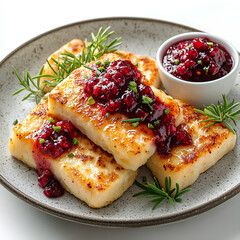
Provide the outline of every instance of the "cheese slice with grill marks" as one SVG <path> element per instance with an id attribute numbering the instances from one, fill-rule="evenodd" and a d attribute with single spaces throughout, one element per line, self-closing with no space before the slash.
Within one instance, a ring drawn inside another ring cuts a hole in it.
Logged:
<path id="1" fill-rule="evenodd" d="M 14 157 L 28 165 L 30 167 L 35 169 L 44 168 L 51 170 L 51 171 L 66 190 L 81 200 L 87 203 L 90 207 L 97 208 L 103 207 L 108 205 L 121 196 L 133 183 L 137 175 L 138 171 L 127 170 L 118 165 L 112 155 L 102 150 L 81 133 L 78 133 L 78 144 L 72 148 L 70 152 L 74 154 L 74 157 L 68 157 L 69 152 L 63 154 L 55 159 L 45 154 L 41 154 L 36 158 L 33 135 L 37 131 L 39 130 L 46 120 L 53 116 L 49 114 L 47 101 L 41 99 L 41 102 L 27 115 L 25 119 L 14 127 L 12 136 L 9 143 L 9 148 L 10 152 Z"/>
<path id="2" fill-rule="evenodd" d="M 154 58 L 148 57 L 127 52 L 127 51 L 118 50 L 117 52 L 121 54 L 121 59 L 129 60 L 134 63 L 138 63 L 138 68 L 142 73 L 145 77 L 145 83 L 150 86 L 151 85 L 156 86 L 154 87 L 159 88 L 161 84 L 157 66 L 156 67 L 156 62 Z M 64 45 L 48 57 L 48 60 L 52 67 L 51 69 L 48 63 L 45 63 L 44 65 L 42 74 L 53 75 L 54 73 L 52 69 L 52 68 L 57 71 L 57 64 L 51 59 L 54 59 L 60 62 L 62 62 L 61 55 L 62 53 L 66 53 L 67 52 L 72 54 L 76 56 L 77 57 L 82 53 L 84 45 L 82 41 L 79 39 L 74 39 Z M 47 80 L 51 80 L 51 78 L 49 77 L 42 77 L 40 80 L 40 85 L 42 88 L 45 84 L 46 79 Z M 45 93 L 50 92 L 53 88 L 54 87 L 47 86 L 43 89 Z M 86 46 L 90 44 L 89 42 L 85 42 Z"/>
<path id="3" fill-rule="evenodd" d="M 120 113 L 112 114 L 107 118 L 102 114 L 101 109 L 97 104 L 90 106 L 88 101 L 88 97 L 84 91 L 84 76 L 90 76 L 92 71 L 82 66 L 81 68 L 77 69 L 66 79 L 53 89 L 49 95 L 49 112 L 61 119 L 69 120 L 84 134 L 96 144 L 103 148 L 106 151 L 112 154 L 117 162 L 126 169 L 136 170 L 148 160 L 154 153 L 156 149 L 155 143 L 153 141 L 154 136 L 152 130 L 148 128 L 146 124 L 140 124 L 136 129 L 130 124 L 122 121 L 128 118 L 123 114 Z M 178 105 L 170 96 L 166 95 L 163 91 L 159 90 L 152 86 L 152 89 L 156 97 L 166 104 L 167 107 L 175 117 L 175 125 L 179 125 L 182 120 L 182 115 Z M 106 60 L 112 61 L 115 60 L 122 59 L 122 55 L 111 53 L 105 55 L 99 59 L 100 63 Z M 143 82 L 145 81 L 145 77 L 143 76 Z"/>
<path id="4" fill-rule="evenodd" d="M 200 121 L 209 118 L 209 117 L 196 112 L 193 106 L 187 104 L 181 101 L 178 101 L 180 107 L 183 113 L 183 120 L 182 127 L 192 136 L 193 144 L 188 146 L 178 146 L 173 148 L 170 155 L 166 156 L 156 153 L 147 161 L 147 166 L 157 178 L 161 186 L 165 186 L 165 178 L 170 176 L 174 187 L 176 183 L 179 183 L 181 190 L 193 184 L 198 178 L 200 174 L 204 172 L 212 166 L 226 154 L 232 150 L 236 143 L 236 136 L 227 127 L 220 123 L 204 128 L 202 128 L 208 124 L 208 122 L 201 123 Z"/>

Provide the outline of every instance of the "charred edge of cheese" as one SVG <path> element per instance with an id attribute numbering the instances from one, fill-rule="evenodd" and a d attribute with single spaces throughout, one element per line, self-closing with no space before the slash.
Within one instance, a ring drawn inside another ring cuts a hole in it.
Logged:
<path id="1" fill-rule="evenodd" d="M 33 153 L 34 149 L 33 144 L 32 134 L 40 128 L 45 120 L 49 118 L 47 107 L 47 103 L 42 100 L 39 105 L 32 110 L 21 123 L 17 124 L 13 129 L 13 133 L 9 143 L 9 148 L 11 155 L 26 164 L 30 167 L 35 169 L 42 164 L 50 169 L 65 189 L 78 198 L 87 203 L 90 207 L 97 208 L 107 206 L 121 196 L 133 183 L 138 173 L 138 171 L 125 170 L 115 162 L 114 157 L 105 152 L 94 144 L 88 139 L 85 136 L 81 135 L 77 138 L 79 143 L 70 151 L 74 153 L 74 158 L 69 158 L 67 153 L 65 153 L 58 158 L 54 159 L 48 156 L 44 155 L 42 162 L 38 163 L 34 160 Z"/>
<path id="2" fill-rule="evenodd" d="M 233 149 L 236 143 L 236 136 L 232 133 L 223 125 L 219 123 L 206 128 L 202 127 L 208 123 L 200 123 L 200 121 L 206 119 L 208 117 L 194 111 L 192 106 L 179 101 L 183 112 L 185 128 L 192 136 L 194 144 L 189 146 L 180 146 L 173 149 L 170 156 L 164 157 L 156 153 L 147 161 L 147 166 L 157 178 L 162 186 L 164 186 L 165 177 L 171 176 L 173 187 L 178 182 L 181 190 L 193 184 L 198 178 L 200 174 L 204 172 L 219 161 L 222 157 Z"/>

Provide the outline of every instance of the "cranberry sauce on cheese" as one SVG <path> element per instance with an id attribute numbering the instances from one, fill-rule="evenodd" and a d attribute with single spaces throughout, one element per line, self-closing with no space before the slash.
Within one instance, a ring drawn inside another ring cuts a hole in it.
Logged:
<path id="1" fill-rule="evenodd" d="M 140 71 L 138 71 L 137 66 L 126 60 L 117 60 L 112 62 L 108 61 L 102 62 L 98 61 L 91 65 L 92 75 L 85 77 L 84 91 L 89 95 L 89 105 L 99 104 L 102 110 L 102 114 L 106 116 L 106 118 L 113 113 L 120 112 L 126 115 L 129 119 L 123 121 L 131 123 L 135 128 L 140 124 L 145 124 L 154 131 L 154 140 L 157 146 L 158 151 L 163 154 L 169 154 L 172 147 L 182 144 L 187 145 L 191 143 L 191 137 L 187 132 L 181 129 L 181 125 L 176 127 L 174 123 L 174 117 L 169 109 L 164 102 L 160 101 L 154 94 L 150 87 L 141 82 L 142 75 Z"/>
<path id="2" fill-rule="evenodd" d="M 56 121 L 51 117 L 45 121 L 41 128 L 33 134 L 34 143 L 33 154 L 35 161 L 37 165 L 38 181 L 40 186 L 44 189 L 44 193 L 47 197 L 52 198 L 59 197 L 64 194 L 64 189 L 58 181 L 54 176 L 52 172 L 48 169 L 47 162 L 43 160 L 45 154 L 53 158 L 56 158 L 60 156 L 64 153 L 70 151 L 72 147 L 76 144 L 77 129 L 73 126 L 71 122 L 67 121 Z"/>

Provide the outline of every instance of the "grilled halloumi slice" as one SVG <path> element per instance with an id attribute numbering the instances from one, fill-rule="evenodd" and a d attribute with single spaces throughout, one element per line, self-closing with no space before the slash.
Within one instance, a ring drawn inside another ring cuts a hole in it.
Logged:
<path id="1" fill-rule="evenodd" d="M 153 139 L 154 138 L 153 131 L 146 126 L 146 124 L 140 124 L 136 129 L 130 124 L 122 121 L 127 119 L 122 113 L 111 114 L 106 120 L 106 117 L 102 115 L 101 109 L 97 104 L 90 106 L 88 101 L 88 97 L 84 91 L 84 87 L 85 75 L 90 76 L 92 71 L 82 66 L 81 68 L 77 69 L 66 79 L 53 89 L 49 95 L 49 112 L 61 119 L 69 120 L 84 134 L 96 144 L 103 148 L 106 151 L 112 154 L 117 162 L 119 164 L 126 169 L 137 170 L 141 165 L 145 164 L 148 158 L 153 155 L 156 149 Z M 182 120 L 182 116 L 178 104 L 174 101 L 172 97 L 168 96 L 162 91 L 152 87 L 155 96 L 165 103 L 175 117 L 175 124 L 178 125 Z M 111 61 L 121 59 L 120 55 L 112 53 L 105 55 L 98 60 L 101 62 L 107 60 Z"/>
<path id="2" fill-rule="evenodd" d="M 42 153 L 36 160 L 34 146 L 33 134 L 40 129 L 46 119 L 53 115 L 49 115 L 47 101 L 41 99 L 41 101 L 22 122 L 16 125 L 13 129 L 13 133 L 9 143 L 9 149 L 12 155 L 32 168 L 36 169 L 43 168 L 49 169 L 55 176 L 66 190 L 80 199 L 86 202 L 90 207 L 99 208 L 108 205 L 121 196 L 133 183 L 137 175 L 138 171 L 125 170 L 115 162 L 113 156 L 104 151 L 79 132 L 77 139 L 79 143 L 71 149 L 71 153 L 73 153 L 75 157 L 68 157 L 69 152 L 63 154 L 59 157 L 55 159 Z"/>
<path id="3" fill-rule="evenodd" d="M 138 63 L 138 68 L 146 78 L 145 79 L 145 83 L 150 86 L 151 85 L 155 86 L 156 88 L 160 88 L 161 83 L 155 59 L 149 57 L 138 55 L 124 51 L 120 51 L 120 50 L 117 52 L 121 54 L 121 59 L 129 60 L 134 63 Z M 83 42 L 79 39 L 73 39 L 48 57 L 48 60 L 51 65 L 56 72 L 57 68 L 57 64 L 51 59 L 54 59 L 61 62 L 62 60 L 58 57 L 61 57 L 61 54 L 64 53 L 68 52 L 73 54 L 78 57 L 82 52 L 84 46 Z M 44 74 L 53 75 L 54 73 L 48 63 L 45 63 L 44 66 L 42 74 Z M 40 81 L 41 88 L 45 84 L 44 80 L 49 80 L 52 78 L 48 77 L 42 77 Z M 44 89 L 44 93 L 49 92 L 54 88 L 52 87 L 46 86 Z M 86 46 L 90 44 L 89 42 L 85 42 Z"/>
<path id="4" fill-rule="evenodd" d="M 157 178 L 162 186 L 164 186 L 165 177 L 171 177 L 173 187 L 177 183 L 179 183 L 181 190 L 193 184 L 198 179 L 199 175 L 211 167 L 226 154 L 234 148 L 236 141 L 236 135 L 230 132 L 230 130 L 221 123 L 215 124 L 209 127 L 203 128 L 209 123 L 200 123 L 200 121 L 208 118 L 208 117 L 194 111 L 194 107 L 183 102 L 179 101 L 179 105 L 183 112 L 183 128 L 192 136 L 193 144 L 188 146 L 180 146 L 173 148 L 169 156 L 163 156 L 157 153 L 152 156 L 147 162 L 147 166 Z"/>
<path id="5" fill-rule="evenodd" d="M 47 62 L 44 65 L 42 73 L 44 75 L 53 75 L 54 73 L 52 69 L 53 68 L 56 72 L 57 70 L 57 64 L 51 59 L 54 59 L 60 62 L 62 62 L 62 59 L 60 58 L 62 53 L 64 53 L 68 52 L 74 54 L 75 56 L 79 56 L 82 52 L 84 45 L 81 39 L 74 39 L 64 45 L 59 49 L 49 56 L 47 60 L 51 64 L 51 68 Z M 42 88 L 45 84 L 44 80 L 51 80 L 51 78 L 49 77 L 42 77 L 40 80 L 40 85 Z M 44 91 L 45 93 L 49 92 L 54 88 L 47 85 L 46 87 L 45 85 Z M 87 45 L 90 43 L 86 42 L 84 43 Z"/>

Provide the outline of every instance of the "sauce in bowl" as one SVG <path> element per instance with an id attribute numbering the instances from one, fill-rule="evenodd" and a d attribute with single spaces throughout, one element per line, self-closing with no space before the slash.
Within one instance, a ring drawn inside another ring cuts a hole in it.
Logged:
<path id="1" fill-rule="evenodd" d="M 233 66 L 233 60 L 231 56 L 225 48 L 219 44 L 205 37 L 201 37 L 192 39 L 189 40 L 181 41 L 169 47 L 163 57 L 162 62 L 163 66 L 169 73 L 182 80 L 193 82 L 205 82 L 215 80 L 224 76 L 228 74 L 231 70 Z"/>

